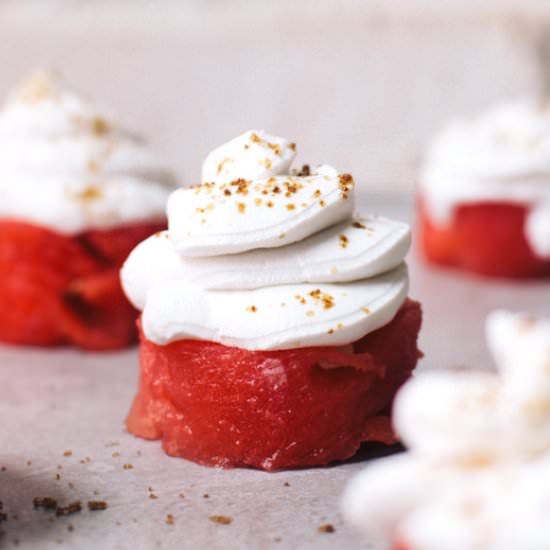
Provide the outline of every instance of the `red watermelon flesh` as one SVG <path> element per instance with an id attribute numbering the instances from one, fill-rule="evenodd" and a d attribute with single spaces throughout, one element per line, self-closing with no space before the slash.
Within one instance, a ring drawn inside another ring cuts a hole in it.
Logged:
<path id="1" fill-rule="evenodd" d="M 129 253 L 144 237 L 164 228 L 162 223 L 129 225 L 113 229 L 88 231 L 75 236 L 66 236 L 42 227 L 15 220 L 1 220 L 0 225 L 0 308 L 3 313 L 0 319 L 0 341 L 22 345 L 52 346 L 69 344 L 88 349 L 101 350 L 121 348 L 136 341 L 135 321 L 137 313 L 124 296 L 119 281 L 119 269 Z"/>
<path id="2" fill-rule="evenodd" d="M 550 260 L 537 257 L 531 249 L 526 239 L 524 227 L 528 210 L 527 206 L 508 203 L 486 202 L 475 204 L 462 205 L 455 209 L 452 220 L 446 225 L 435 224 L 431 219 L 423 202 L 419 200 L 419 230 L 421 247 L 427 260 L 436 264 L 458 267 L 486 276 L 509 278 L 533 278 L 550 276 Z"/>
<path id="3" fill-rule="evenodd" d="M 410 375 L 420 355 L 416 344 L 422 316 L 420 305 L 408 299 L 393 320 L 386 326 L 343 348 L 322 347 L 275 351 L 250 351 L 206 341 L 182 340 L 163 346 L 156 345 L 141 335 L 141 373 L 139 390 L 127 420 L 128 430 L 138 436 L 149 439 L 161 439 L 166 454 L 182 457 L 204 465 L 222 467 L 248 466 L 268 470 L 321 465 L 351 457 L 365 440 L 391 444 L 396 442 L 388 412 L 397 389 Z"/>

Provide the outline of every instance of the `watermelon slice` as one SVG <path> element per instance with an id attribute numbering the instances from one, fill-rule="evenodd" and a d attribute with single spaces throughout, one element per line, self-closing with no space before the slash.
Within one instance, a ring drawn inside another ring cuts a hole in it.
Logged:
<path id="1" fill-rule="evenodd" d="M 410 375 L 420 355 L 416 344 L 422 316 L 419 303 L 408 300 L 389 324 L 351 345 L 340 348 L 322 347 L 275 351 L 249 351 L 206 341 L 182 340 L 163 346 L 156 345 L 141 334 L 141 371 L 140 386 L 127 420 L 128 430 L 135 435 L 149 439 L 162 439 L 164 449 L 169 455 L 183 457 L 203 465 L 222 467 L 248 466 L 268 470 L 321 465 L 351 457 L 364 441 L 380 441 L 389 445 L 397 441 L 387 412 L 398 388 Z"/>
<path id="2" fill-rule="evenodd" d="M 487 276 L 509 278 L 533 278 L 550 276 L 550 260 L 539 258 L 532 251 L 526 239 L 524 228 L 527 212 L 527 206 L 508 203 L 486 202 L 475 204 L 462 205 L 457 208 L 450 223 L 446 225 L 439 225 L 432 221 L 422 200 L 419 200 L 419 226 L 420 242 L 423 253 L 427 260 L 435 264 L 457 267 Z"/>
<path id="3" fill-rule="evenodd" d="M 88 349 L 101 350 L 114 349 L 126 346 L 136 341 L 135 321 L 137 313 L 124 296 L 119 281 L 119 270 L 128 253 L 144 238 L 163 228 L 163 224 L 138 224 L 107 230 L 93 230 L 74 236 L 65 236 L 45 228 L 14 220 L 1 220 L 0 225 L 0 308 L 3 312 L 0 321 L 0 341 L 21 345 L 53 346 L 69 344 Z"/>

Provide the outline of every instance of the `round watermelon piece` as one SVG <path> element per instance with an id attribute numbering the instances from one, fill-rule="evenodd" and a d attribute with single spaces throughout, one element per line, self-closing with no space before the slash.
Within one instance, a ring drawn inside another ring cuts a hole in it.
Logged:
<path id="1" fill-rule="evenodd" d="M 66 236 L 42 227 L 16 220 L 0 220 L 0 308 L 2 312 L 0 319 L 0 341 L 12 344 L 44 346 L 71 345 L 93 350 L 117 349 L 134 343 L 137 339 L 135 323 L 138 314 L 124 296 L 119 279 L 119 269 L 129 253 L 141 240 L 164 227 L 162 223 L 129 225 L 113 229 L 88 231 L 74 236 Z"/>
<path id="2" fill-rule="evenodd" d="M 526 278 L 550 277 L 550 260 L 537 257 L 531 249 L 526 239 L 524 229 L 529 208 L 519 204 L 492 202 L 486 202 L 474 204 L 464 204 L 457 207 L 450 222 L 444 225 L 437 224 L 431 219 L 426 207 L 420 198 L 418 220 L 421 249 L 426 259 L 435 264 L 460 268 L 485 276 L 520 279 Z"/>
<path id="3" fill-rule="evenodd" d="M 148 439 L 161 439 L 166 454 L 185 458 L 203 465 L 219 467 L 253 467 L 269 471 L 326 464 L 351 457 L 365 440 L 392 444 L 397 441 L 388 412 L 397 389 L 408 379 L 420 356 L 417 339 L 422 317 L 420 304 L 408 299 L 390 323 L 349 346 L 339 347 L 316 347 L 276 351 L 250 351 L 206 341 L 182 340 L 163 346 L 156 345 L 141 334 L 140 358 L 141 370 L 139 390 L 127 419 L 127 428 L 133 434 Z"/>

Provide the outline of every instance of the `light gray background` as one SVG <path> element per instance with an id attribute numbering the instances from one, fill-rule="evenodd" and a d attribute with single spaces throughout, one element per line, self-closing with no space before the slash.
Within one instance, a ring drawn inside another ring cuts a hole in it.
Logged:
<path id="1" fill-rule="evenodd" d="M 297 140 L 302 160 L 331 163 L 343 170 L 350 171 L 368 187 L 390 192 L 412 189 L 425 142 L 452 114 L 474 114 L 498 99 L 539 92 L 546 78 L 539 61 L 549 37 L 550 3 L 545 0 L 141 0 L 0 0 L 0 97 L 19 78 L 36 65 L 58 66 L 73 85 L 121 114 L 128 124 L 146 135 L 178 171 L 184 182 L 198 179 L 200 163 L 210 149 L 248 128 L 259 127 Z"/>
<path id="2" fill-rule="evenodd" d="M 475 113 L 499 98 L 540 91 L 546 79 L 543 59 L 550 16 L 550 3 L 543 0 L 414 0 L 142 1 L 0 0 L 0 96 L 19 78 L 36 65 L 55 65 L 76 87 L 121 114 L 128 124 L 144 133 L 177 170 L 183 183 L 197 179 L 201 160 L 211 148 L 245 129 L 258 126 L 297 140 L 302 160 L 331 163 L 356 175 L 365 210 L 412 220 L 410 197 L 425 140 L 455 112 Z M 136 351 L 102 355 L 65 350 L 47 352 L 0 348 L 0 467 L 0 497 L 10 515 L 0 548 L 50 549 L 109 550 L 278 548 L 292 550 L 372 548 L 342 522 L 337 506 L 344 485 L 365 463 L 361 461 L 330 468 L 271 474 L 247 470 L 216 471 L 164 456 L 157 443 L 142 442 L 124 433 L 123 420 L 135 390 L 137 365 Z M 412 295 L 422 301 L 426 317 L 420 344 L 426 353 L 420 369 L 468 365 L 491 368 L 483 337 L 483 318 L 497 305 L 549 314 L 549 284 L 510 285 L 426 269 L 411 255 Z M 50 522 L 48 514 L 32 511 L 31 498 L 48 494 L 64 501 L 105 497 L 110 503 L 108 511 L 82 514 Z M 233 516 L 231 526 L 214 525 L 207 518 L 214 513 Z M 336 526 L 335 534 L 319 534 L 316 527 L 328 521 Z M 176 517 L 173 527 L 164 522 L 168 512 Z M 392 202 L 381 202 L 378 197 L 393 195 Z M 148 499 L 148 486 L 160 497 Z M 133 470 L 123 470 L 123 463 L 133 463 Z"/>

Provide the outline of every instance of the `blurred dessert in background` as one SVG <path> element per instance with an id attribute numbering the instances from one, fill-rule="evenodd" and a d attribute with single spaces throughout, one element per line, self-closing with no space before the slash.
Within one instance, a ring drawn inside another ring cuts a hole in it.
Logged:
<path id="1" fill-rule="evenodd" d="M 432 263 L 457 267 L 486 276 L 518 278 L 550 277 L 550 104 L 525 100 L 497 106 L 480 118 L 472 121 L 456 121 L 435 138 L 429 151 L 419 182 L 419 239 L 424 256 Z"/>
<path id="2" fill-rule="evenodd" d="M 173 192 L 168 202 L 169 229 L 144 241 L 132 252 L 122 270 L 122 284 L 131 302 L 142 311 L 140 387 L 127 421 L 128 431 L 145 438 L 162 439 L 165 452 L 207 465 L 225 467 L 250 466 L 269 470 L 325 464 L 352 456 L 364 441 L 396 442 L 388 412 L 395 392 L 410 375 L 418 360 L 417 338 L 421 322 L 420 304 L 408 299 L 408 273 L 403 261 L 411 242 L 408 225 L 380 217 L 354 213 L 354 178 L 329 166 L 291 170 L 296 148 L 290 141 L 251 130 L 210 153 L 203 167 L 204 183 Z"/>
<path id="3" fill-rule="evenodd" d="M 93 104 L 65 88 L 50 71 L 37 71 L 12 92 L 0 113 L 0 253 L 0 341 L 23 345 L 53 346 L 67 344 L 89 349 L 112 349 L 129 345 L 136 340 L 136 312 L 126 299 L 120 287 L 118 271 L 127 255 L 136 244 L 151 234 L 166 227 L 164 209 L 166 200 L 173 187 L 173 176 L 140 139 L 122 128 Z"/>
<path id="4" fill-rule="evenodd" d="M 396 550 L 547 550 L 550 546 L 548 519 L 550 512 L 550 328 L 550 320 L 502 311 L 492 312 L 487 321 L 487 335 L 489 346 L 497 365 L 498 373 L 486 371 L 434 371 L 418 376 L 401 389 L 395 401 L 394 418 L 396 429 L 410 450 L 404 454 L 381 460 L 369 466 L 349 484 L 343 500 L 344 516 L 365 534 L 391 543 Z"/>

